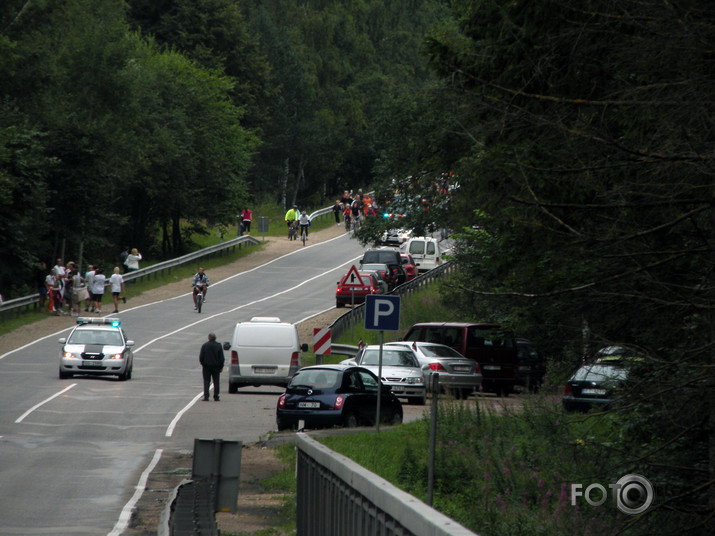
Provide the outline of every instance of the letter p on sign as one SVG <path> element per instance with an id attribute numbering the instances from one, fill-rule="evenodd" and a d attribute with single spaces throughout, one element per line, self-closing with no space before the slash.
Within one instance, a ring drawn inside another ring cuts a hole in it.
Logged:
<path id="1" fill-rule="evenodd" d="M 390 331 L 399 331 L 400 296 L 387 296 L 367 295 L 365 305 L 365 329 L 369 330 Z"/>

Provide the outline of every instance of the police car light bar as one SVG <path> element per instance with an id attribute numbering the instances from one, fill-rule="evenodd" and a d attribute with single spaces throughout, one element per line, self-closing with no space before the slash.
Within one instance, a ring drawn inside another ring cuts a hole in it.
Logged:
<path id="1" fill-rule="evenodd" d="M 109 318 L 87 317 L 77 317 L 77 324 L 82 325 L 87 324 L 91 324 L 110 325 L 114 327 L 119 327 L 121 323 L 119 318 Z"/>

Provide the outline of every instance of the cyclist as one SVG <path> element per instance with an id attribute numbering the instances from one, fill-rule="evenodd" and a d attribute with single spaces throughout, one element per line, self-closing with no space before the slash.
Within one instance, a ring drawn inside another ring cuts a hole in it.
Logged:
<path id="1" fill-rule="evenodd" d="M 193 289 L 193 293 L 194 309 L 197 309 L 197 295 L 200 291 L 202 293 L 204 303 L 206 298 L 207 289 L 210 283 L 208 276 L 205 273 L 203 267 L 200 267 L 197 273 L 193 276 L 192 285 Z"/>
<path id="2" fill-rule="evenodd" d="M 296 237 L 291 235 L 291 228 L 297 220 L 299 214 L 297 209 L 297 205 L 293 205 L 293 207 L 286 212 L 285 219 L 288 229 L 288 239 L 293 239 Z"/>
<path id="3" fill-rule="evenodd" d="M 298 218 L 298 223 L 300 226 L 300 232 L 301 236 L 304 229 L 306 234 L 306 240 L 308 236 L 308 230 L 311 224 L 310 216 L 306 212 L 302 212 Z"/>
<path id="4" fill-rule="evenodd" d="M 347 204 L 346 204 L 343 212 L 343 216 L 344 218 L 346 231 L 350 231 L 351 225 L 352 213 L 351 206 Z"/>

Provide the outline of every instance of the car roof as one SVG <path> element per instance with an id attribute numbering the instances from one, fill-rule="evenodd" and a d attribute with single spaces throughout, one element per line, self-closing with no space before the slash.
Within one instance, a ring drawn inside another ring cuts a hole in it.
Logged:
<path id="1" fill-rule="evenodd" d="M 498 328 L 502 326 L 496 323 L 486 322 L 424 322 L 420 323 L 416 323 L 411 327 L 459 327 L 457 328 L 474 326 L 485 327 L 494 327 Z"/>

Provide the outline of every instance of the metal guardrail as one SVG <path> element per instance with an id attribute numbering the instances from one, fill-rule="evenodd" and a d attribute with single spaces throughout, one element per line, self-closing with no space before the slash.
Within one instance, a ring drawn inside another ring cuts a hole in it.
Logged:
<path id="1" fill-rule="evenodd" d="M 431 283 L 442 276 L 451 273 L 456 269 L 456 265 L 452 261 L 448 261 L 431 270 L 420 275 L 414 279 L 399 286 L 392 290 L 389 294 L 406 295 L 413 293 L 421 287 Z M 335 320 L 330 326 L 332 339 L 336 340 L 340 338 L 344 332 L 364 321 L 365 309 L 363 302 L 345 313 Z"/>
<path id="2" fill-rule="evenodd" d="M 346 457 L 335 452 L 303 433 L 296 433 L 297 462 L 296 521 L 297 536 L 463 536 L 478 536 L 446 516 Z"/>
<path id="3" fill-rule="evenodd" d="M 172 272 L 174 268 L 202 259 L 234 252 L 236 248 L 240 249 L 242 246 L 260 244 L 259 240 L 252 236 L 243 236 L 199 250 L 183 256 L 158 263 L 145 268 L 123 274 L 124 282 L 148 279 L 152 276 L 156 279 Z M 29 296 L 8 300 L 0 304 L 0 322 L 4 322 L 9 318 L 18 317 L 24 312 L 38 308 L 39 294 L 34 294 Z"/>
<path id="4" fill-rule="evenodd" d="M 228 249 L 232 253 L 236 247 L 240 249 L 243 245 L 260 244 L 259 240 L 252 236 L 246 235 L 173 259 L 162 262 L 136 271 L 123 274 L 124 281 L 142 280 L 152 275 L 157 279 L 165 273 L 171 274 L 172 269 L 190 262 L 215 255 L 223 255 Z M 23 313 L 33 309 L 37 311 L 39 300 L 39 293 L 6 301 L 0 303 L 0 322 L 4 322 L 9 318 L 18 317 Z M 311 221 L 315 219 L 323 219 L 332 215 L 332 206 L 312 212 L 310 216 Z"/>

